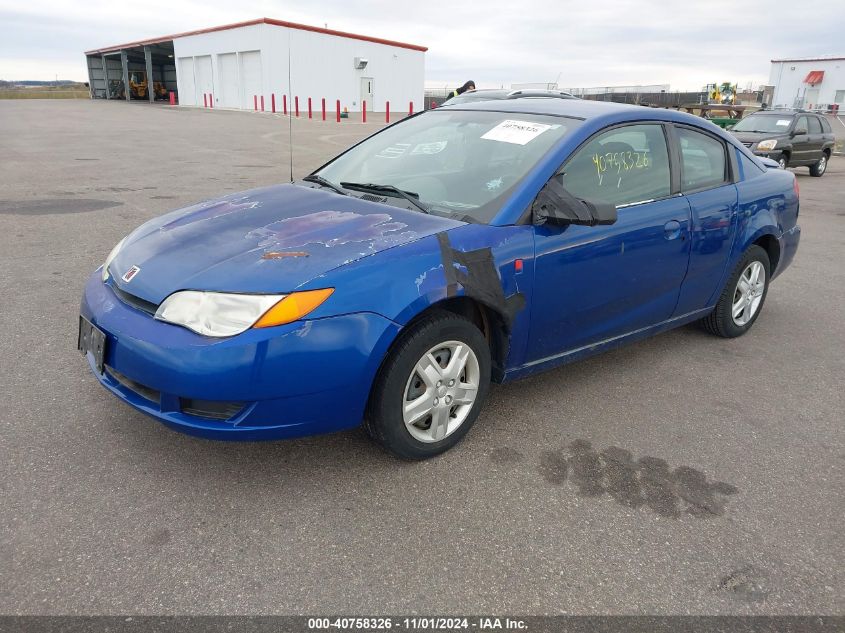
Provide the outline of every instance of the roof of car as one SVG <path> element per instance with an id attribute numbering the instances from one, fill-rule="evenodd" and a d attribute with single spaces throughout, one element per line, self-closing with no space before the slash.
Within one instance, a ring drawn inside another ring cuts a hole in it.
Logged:
<path id="1" fill-rule="evenodd" d="M 532 114 L 564 116 L 584 119 L 588 119 L 609 114 L 629 112 L 633 114 L 646 110 L 654 112 L 653 108 L 610 102 L 574 99 L 565 99 L 550 97 L 527 96 L 522 98 L 514 98 L 503 100 L 468 102 L 449 106 L 449 109 L 484 110 Z M 665 112 L 675 112 L 666 109 Z"/>
<path id="2" fill-rule="evenodd" d="M 751 114 L 768 115 L 791 116 L 801 114 L 816 114 L 816 113 L 805 110 L 789 108 L 777 108 L 775 109 L 759 110 Z"/>
<path id="3" fill-rule="evenodd" d="M 491 100 L 513 99 L 522 97 L 539 98 L 565 98 L 574 99 L 575 97 L 569 93 L 563 91 L 530 89 L 521 90 L 505 89 L 481 89 L 468 91 L 450 98 L 442 105 L 452 105 L 478 101 Z"/>
<path id="4" fill-rule="evenodd" d="M 733 142 L 734 138 L 712 122 L 696 115 L 673 109 L 651 107 L 602 101 L 533 96 L 500 100 L 469 102 L 443 106 L 437 110 L 452 111 L 456 110 L 473 111 L 486 111 L 519 114 L 549 115 L 579 119 L 591 123 L 590 127 L 609 125 L 631 121 L 666 121 L 699 127 Z"/>

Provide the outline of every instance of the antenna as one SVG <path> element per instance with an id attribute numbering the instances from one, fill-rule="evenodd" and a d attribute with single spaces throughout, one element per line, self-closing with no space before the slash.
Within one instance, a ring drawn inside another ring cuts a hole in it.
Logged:
<path id="1" fill-rule="evenodd" d="M 288 29 L 288 105 L 289 137 L 289 153 L 290 175 L 290 181 L 292 184 L 294 180 L 293 157 L 292 124 L 293 115 L 291 109 L 293 105 L 292 98 L 291 75 L 291 46 L 292 30 Z"/>

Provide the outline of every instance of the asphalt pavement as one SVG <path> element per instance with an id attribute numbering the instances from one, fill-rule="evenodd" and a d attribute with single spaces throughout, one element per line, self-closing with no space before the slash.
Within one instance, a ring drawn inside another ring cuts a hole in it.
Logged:
<path id="1" fill-rule="evenodd" d="M 282 116 L 71 100 L 0 102 L 0 614 L 454 614 L 842 614 L 845 603 L 843 388 L 845 341 L 845 158 L 834 157 L 823 179 L 796 168 L 801 194 L 802 242 L 793 266 L 774 282 L 760 318 L 748 335 L 734 341 L 715 338 L 690 326 L 525 380 L 495 388 L 475 427 L 457 448 L 423 464 L 398 461 L 369 442 L 361 430 L 273 443 L 219 443 L 180 435 L 120 403 L 98 385 L 75 347 L 79 298 L 85 280 L 119 239 L 145 220 L 190 202 L 289 179 L 288 120 Z M 295 176 L 302 175 L 381 125 L 293 120 Z"/>

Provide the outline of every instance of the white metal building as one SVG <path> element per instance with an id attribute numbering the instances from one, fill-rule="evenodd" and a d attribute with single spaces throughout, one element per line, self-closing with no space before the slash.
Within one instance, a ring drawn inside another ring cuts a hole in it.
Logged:
<path id="1" fill-rule="evenodd" d="M 307 115 L 308 98 L 317 117 L 324 98 L 329 111 L 334 112 L 336 101 L 351 111 L 360 111 L 365 100 L 369 111 L 384 111 L 388 101 L 393 112 L 407 112 L 412 102 L 414 111 L 422 109 L 424 94 L 424 68 L 426 47 L 266 18 L 86 51 L 92 98 L 114 98 L 117 93 L 130 100 L 132 92 L 115 90 L 115 86 L 131 85 L 130 77 L 133 72 L 142 71 L 169 91 L 176 91 L 181 105 L 242 109 L 260 108 L 263 96 L 264 110 L 282 111 L 286 99 L 289 111 L 293 111 L 297 96 L 301 115 Z M 146 98 L 152 101 L 157 97 L 150 89 Z"/>
<path id="2" fill-rule="evenodd" d="M 829 110 L 831 105 L 838 104 L 840 112 L 845 111 L 845 56 L 838 57 L 826 57 L 771 60 L 769 83 L 774 86 L 772 107 L 794 107 Z"/>

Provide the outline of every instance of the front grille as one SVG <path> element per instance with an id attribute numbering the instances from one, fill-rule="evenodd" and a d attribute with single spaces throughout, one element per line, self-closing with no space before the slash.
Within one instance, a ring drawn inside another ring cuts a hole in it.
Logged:
<path id="1" fill-rule="evenodd" d="M 126 388 L 140 396 L 156 404 L 160 404 L 160 392 L 157 391 L 127 377 L 111 367 L 106 366 L 105 369 L 111 377 L 115 379 L 119 383 Z"/>
<path id="2" fill-rule="evenodd" d="M 180 406 L 182 413 L 215 420 L 227 420 L 237 415 L 244 407 L 246 403 L 242 402 L 228 401 L 214 401 L 184 398 L 180 398 Z"/>
<path id="3" fill-rule="evenodd" d="M 140 298 L 119 288 L 112 278 L 108 283 L 108 284 L 119 299 L 124 303 L 136 309 L 151 315 L 155 315 L 158 305 Z"/>

